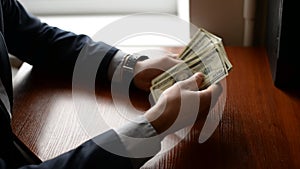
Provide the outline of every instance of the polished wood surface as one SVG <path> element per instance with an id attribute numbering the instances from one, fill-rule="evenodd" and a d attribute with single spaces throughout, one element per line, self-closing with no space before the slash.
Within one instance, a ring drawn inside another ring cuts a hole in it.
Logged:
<path id="1" fill-rule="evenodd" d="M 201 130 L 197 124 L 192 128 L 191 132 L 172 149 L 151 159 L 143 168 L 159 169 L 166 168 L 194 169 L 198 168 L 259 169 L 295 169 L 300 168 L 300 99 L 299 90 L 285 90 L 274 87 L 272 82 L 270 70 L 265 49 L 261 48 L 226 47 L 227 54 L 234 67 L 226 79 L 226 102 L 221 122 L 213 134 L 206 142 L 199 144 L 198 139 Z M 73 101 L 71 84 L 70 80 L 56 80 L 51 77 L 36 75 L 28 65 L 24 65 L 14 80 L 14 111 L 12 124 L 14 133 L 37 157 L 43 161 L 52 158 L 77 146 L 91 137 L 83 128 L 75 109 Z M 97 99 L 101 104 L 100 111 L 104 113 L 113 113 L 115 108 L 110 91 L 104 86 L 97 90 Z M 147 101 L 147 93 L 137 91 L 132 98 L 133 105 L 141 110 L 146 110 L 150 105 Z M 177 52 L 181 49 L 171 48 L 164 49 Z M 178 138 L 169 136 L 169 140 Z"/>

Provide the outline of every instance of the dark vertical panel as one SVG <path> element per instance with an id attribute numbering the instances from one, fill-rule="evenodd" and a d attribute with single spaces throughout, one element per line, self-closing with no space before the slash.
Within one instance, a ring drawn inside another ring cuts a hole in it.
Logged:
<path id="1" fill-rule="evenodd" d="M 300 57 L 298 50 L 299 46 L 298 39 L 299 36 L 297 32 L 299 28 L 296 18 L 297 9 L 293 8 L 295 1 L 273 0 L 269 0 L 268 5 L 267 33 L 267 43 L 266 45 L 269 58 L 270 66 L 272 73 L 272 77 L 275 85 L 280 88 L 300 88 L 299 75 L 300 71 L 299 66 Z"/>

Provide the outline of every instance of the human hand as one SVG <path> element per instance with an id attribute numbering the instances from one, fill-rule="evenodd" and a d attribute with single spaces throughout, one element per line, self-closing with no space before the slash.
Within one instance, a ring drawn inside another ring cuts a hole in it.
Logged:
<path id="1" fill-rule="evenodd" d="M 140 89 L 147 91 L 149 91 L 151 86 L 151 81 L 157 76 L 173 66 L 181 62 L 183 62 L 182 61 L 178 59 L 176 55 L 165 55 L 165 56 L 157 58 L 153 58 L 142 61 L 138 61 L 135 66 L 135 75 L 133 81 L 135 86 Z"/>
<path id="2" fill-rule="evenodd" d="M 204 81 L 204 77 L 202 73 L 197 73 L 189 78 L 183 81 L 178 82 L 163 92 L 161 96 L 158 100 L 156 104 L 145 113 L 145 116 L 156 130 L 160 134 L 166 131 L 166 135 L 174 132 L 188 126 L 193 124 L 194 122 L 203 118 L 209 113 L 210 108 L 215 105 L 219 97 L 222 92 L 222 86 L 219 84 L 214 84 L 203 90 L 199 91 L 199 88 Z M 170 130 L 170 126 L 172 126 Z"/>

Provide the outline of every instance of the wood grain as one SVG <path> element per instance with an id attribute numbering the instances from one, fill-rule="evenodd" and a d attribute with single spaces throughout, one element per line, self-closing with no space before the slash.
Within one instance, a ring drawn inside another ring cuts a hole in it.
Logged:
<path id="1" fill-rule="evenodd" d="M 197 143 L 201 129 L 202 123 L 198 123 L 192 128 L 191 132 L 172 149 L 156 156 L 145 164 L 142 168 L 149 169 L 183 169 L 209 168 L 214 169 L 223 168 L 234 169 L 264 169 L 268 168 L 277 169 L 295 169 L 300 168 L 300 99 L 299 90 L 285 90 L 274 87 L 265 49 L 261 48 L 226 47 L 227 54 L 234 67 L 226 79 L 226 103 L 221 122 L 212 136 L 202 144 Z M 23 143 L 39 158 L 43 161 L 52 158 L 77 146 L 92 136 L 86 131 L 77 115 L 72 98 L 71 82 L 58 81 L 47 77 L 33 75 L 30 67 L 24 68 L 17 76 L 14 82 L 15 96 L 13 119 L 12 123 L 14 132 Z M 97 90 L 97 101 L 102 103 L 99 111 L 109 114 L 116 111 L 110 92 L 103 87 Z M 146 99 L 148 94 L 138 91 L 131 96 L 133 104 L 137 109 L 146 110 L 150 106 Z M 176 135 L 170 135 L 166 144 L 179 139 Z M 166 48 L 173 52 L 179 52 L 181 48 Z"/>

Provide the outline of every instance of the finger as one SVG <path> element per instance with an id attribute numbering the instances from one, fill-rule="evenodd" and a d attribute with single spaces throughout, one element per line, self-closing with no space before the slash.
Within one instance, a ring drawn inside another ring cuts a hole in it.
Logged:
<path id="1" fill-rule="evenodd" d="M 181 88 L 190 90 L 194 91 L 198 91 L 200 87 L 204 81 L 204 76 L 203 74 L 199 72 L 200 73 L 195 73 L 194 75 L 187 79 L 183 81 L 179 82 L 179 84 Z"/>
<path id="2" fill-rule="evenodd" d="M 208 88 L 204 89 L 206 90 L 199 91 L 200 94 L 203 93 L 207 95 L 211 95 L 210 97 L 218 98 L 221 94 L 223 90 L 223 88 L 221 84 L 219 83 L 215 84 L 210 85 Z"/>
<path id="3" fill-rule="evenodd" d="M 172 67 L 181 62 L 182 62 L 181 60 L 166 56 L 162 56 L 164 57 L 159 57 L 145 60 L 143 61 L 139 61 L 135 68 L 136 73 L 147 71 L 147 73 L 151 75 L 151 77 L 155 77 L 171 68 Z M 140 71 L 137 71 L 138 70 Z"/>
<path id="4" fill-rule="evenodd" d="M 217 102 L 219 98 L 219 97 L 223 91 L 223 88 L 221 84 L 219 83 L 215 84 L 213 84 L 207 88 L 203 90 L 199 91 L 198 92 L 200 99 L 200 105 L 199 112 L 204 113 L 205 116 L 208 111 L 209 111 L 210 107 L 214 107 Z"/>
<path id="5" fill-rule="evenodd" d="M 169 54 L 166 56 L 172 57 L 170 58 L 178 59 L 179 55 L 180 54 Z"/>
<path id="6" fill-rule="evenodd" d="M 218 98 L 221 94 L 223 92 L 223 88 L 221 84 L 222 83 L 215 83 L 217 84 L 213 84 L 206 89 L 209 90 L 214 97 Z"/>
<path id="7" fill-rule="evenodd" d="M 154 66 L 159 66 L 161 71 L 165 71 L 169 69 L 177 64 L 182 63 L 180 62 L 184 62 L 183 61 L 176 58 L 170 57 L 165 56 L 165 57 L 162 58 L 164 59 L 159 59 L 157 64 L 156 62 L 157 65 Z"/>
<path id="8" fill-rule="evenodd" d="M 171 54 L 173 55 L 168 55 L 171 60 L 170 61 L 176 64 L 183 62 L 183 61 L 179 59 L 177 54 Z"/>

